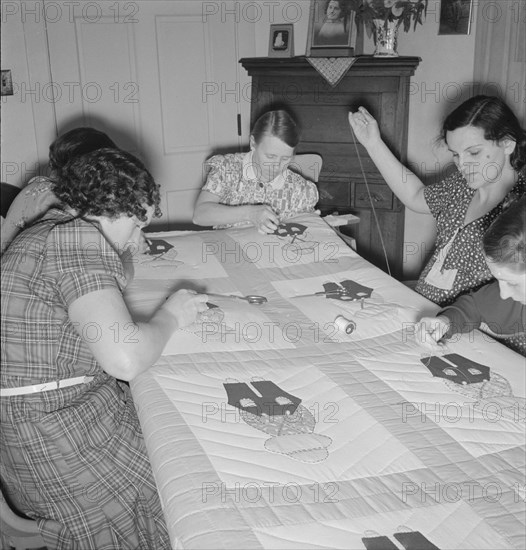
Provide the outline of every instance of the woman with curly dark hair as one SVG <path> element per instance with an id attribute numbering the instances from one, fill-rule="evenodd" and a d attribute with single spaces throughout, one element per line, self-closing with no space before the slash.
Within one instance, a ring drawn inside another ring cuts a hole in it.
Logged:
<path id="1" fill-rule="evenodd" d="M 168 298 L 148 322 L 133 322 L 121 294 L 127 282 L 119 252 L 134 239 L 138 231 L 158 213 L 159 188 L 145 167 L 133 155 L 114 149 L 102 149 L 75 159 L 62 170 L 53 190 L 66 209 L 51 209 L 37 222 L 18 235 L 2 257 L 1 292 L 2 290 L 0 400 L 0 472 L 5 491 L 16 509 L 36 520 L 48 548 L 111 550 L 121 548 L 164 549 L 170 546 L 157 491 L 128 385 L 121 381 L 129 381 L 155 363 L 173 332 L 193 322 L 197 314 L 206 309 L 206 296 L 181 289 Z"/>

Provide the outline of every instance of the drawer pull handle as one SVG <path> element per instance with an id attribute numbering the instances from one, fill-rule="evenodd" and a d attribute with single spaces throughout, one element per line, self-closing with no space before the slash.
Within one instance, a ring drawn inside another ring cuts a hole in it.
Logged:
<path id="1" fill-rule="evenodd" d="M 372 193 L 371 198 L 374 202 L 380 202 L 384 199 L 383 198 L 381 195 L 373 194 Z M 369 200 L 369 199 L 368 195 L 366 195 L 362 194 L 359 198 L 360 201 L 365 201 Z"/>

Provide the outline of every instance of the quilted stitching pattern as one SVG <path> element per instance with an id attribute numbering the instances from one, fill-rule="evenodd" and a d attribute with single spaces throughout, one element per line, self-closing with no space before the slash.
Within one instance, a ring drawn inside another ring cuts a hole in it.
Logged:
<path id="1" fill-rule="evenodd" d="M 310 239 L 338 252 L 323 262 L 301 255 L 296 263 L 284 260 L 280 249 L 275 263 L 270 256 L 255 263 L 235 253 L 236 249 L 272 250 L 275 236 L 259 236 L 247 229 L 198 234 L 173 240 L 183 265 L 167 274 L 134 282 L 138 310 L 160 300 L 178 280 L 192 280 L 198 287 L 216 292 L 266 295 L 270 301 L 264 307 L 223 303 L 225 321 L 263 323 L 276 327 L 272 338 L 267 330 L 256 342 L 242 336 L 203 342 L 193 334 L 177 333 L 171 341 L 168 352 L 151 371 L 132 382 L 132 389 L 174 547 L 188 548 L 364 548 L 361 539 L 367 529 L 391 536 L 401 524 L 422 532 L 441 549 L 522 548 L 526 544 L 524 509 L 525 434 L 523 421 L 498 415 L 496 409 L 475 407 L 477 400 L 458 392 L 430 374 L 419 358 L 430 353 L 417 345 L 406 329 L 409 323 L 437 308 L 362 260 L 315 217 L 302 220 L 309 226 Z M 316 420 L 314 433 L 331 438 L 327 458 L 316 463 L 304 463 L 264 449 L 269 435 L 244 422 L 238 410 L 228 405 L 223 383 L 229 378 L 248 382 L 253 376 L 270 380 L 300 399 Z M 450 350 L 483 364 L 508 381 L 520 406 L 525 391 L 523 358 L 476 332 L 449 346 Z M 324 282 L 340 282 L 342 278 L 354 280 L 375 289 L 362 310 L 360 302 L 341 303 L 322 298 L 296 299 L 292 296 L 321 290 Z M 330 325 L 337 313 L 356 320 L 357 330 L 351 335 L 337 334 Z M 201 251 L 212 252 L 203 271 L 194 269 Z"/>

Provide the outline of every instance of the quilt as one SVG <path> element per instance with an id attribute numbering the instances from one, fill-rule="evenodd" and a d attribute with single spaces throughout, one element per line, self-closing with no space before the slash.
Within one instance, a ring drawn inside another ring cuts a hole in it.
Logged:
<path id="1" fill-rule="evenodd" d="M 148 318 L 168 294 L 181 287 L 209 293 L 209 309 L 192 325 L 174 333 L 157 364 L 130 383 L 174 548 L 313 549 L 478 549 L 525 548 L 525 465 L 525 359 L 480 332 L 459 336 L 442 347 L 421 345 L 415 338 L 414 324 L 421 316 L 435 313 L 436 306 L 361 258 L 317 215 L 297 217 L 271 235 L 260 235 L 252 227 L 182 234 L 149 234 L 150 252 L 137 257 L 135 279 L 126 292 L 127 304 L 136 318 Z"/>

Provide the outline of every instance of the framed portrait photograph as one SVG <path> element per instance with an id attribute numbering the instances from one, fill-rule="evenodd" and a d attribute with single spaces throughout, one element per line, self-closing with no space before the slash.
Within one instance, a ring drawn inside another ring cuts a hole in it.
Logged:
<path id="1" fill-rule="evenodd" d="M 268 57 L 293 57 L 294 53 L 294 47 L 293 24 L 270 24 L 269 49 Z"/>
<path id="2" fill-rule="evenodd" d="M 473 0 L 441 0 L 440 6 L 439 35 L 466 35 L 470 34 L 473 4 Z"/>
<path id="3" fill-rule="evenodd" d="M 311 0 L 306 55 L 310 57 L 326 57 L 351 56 L 355 53 L 352 44 L 352 31 L 354 24 L 354 14 L 350 0 Z"/>

